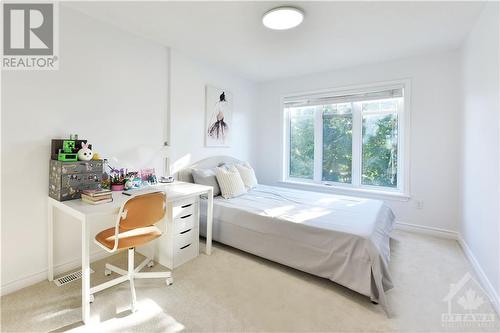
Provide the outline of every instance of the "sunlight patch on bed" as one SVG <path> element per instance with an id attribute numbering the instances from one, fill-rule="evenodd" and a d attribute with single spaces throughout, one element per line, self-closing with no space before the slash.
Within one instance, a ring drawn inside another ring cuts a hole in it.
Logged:
<path id="1" fill-rule="evenodd" d="M 295 208 L 294 207 L 293 205 L 286 205 L 288 206 L 283 206 L 271 208 L 269 209 L 265 209 L 263 213 L 259 214 L 264 216 L 275 217 L 280 216 L 289 211 Z"/>
<path id="2" fill-rule="evenodd" d="M 356 206 L 362 204 L 368 200 L 369 199 L 354 198 L 332 197 L 325 197 L 318 200 L 318 204 L 325 205 L 331 205 L 337 203 L 341 203 L 348 207 L 351 207 Z"/>
<path id="3" fill-rule="evenodd" d="M 291 214 L 287 214 L 283 216 L 286 220 L 297 223 L 302 223 L 307 221 L 310 220 L 316 219 L 322 216 L 328 215 L 331 211 L 327 209 L 318 207 L 313 207 L 315 208 L 305 209 L 299 210 L 298 212 Z"/>
<path id="4" fill-rule="evenodd" d="M 297 207 L 292 205 L 287 205 L 264 210 L 265 211 L 259 215 L 271 217 L 277 217 L 291 222 L 298 223 L 302 223 L 306 221 L 314 219 L 330 214 L 331 210 L 326 208 L 320 207 L 314 207 L 302 209 L 297 209 Z"/>

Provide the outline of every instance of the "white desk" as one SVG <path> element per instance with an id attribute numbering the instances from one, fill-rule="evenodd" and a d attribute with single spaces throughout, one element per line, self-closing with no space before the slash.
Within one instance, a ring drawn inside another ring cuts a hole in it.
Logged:
<path id="1" fill-rule="evenodd" d="M 117 215 L 122 204 L 131 197 L 122 194 L 122 192 L 113 192 L 113 202 L 99 205 L 91 205 L 79 200 L 75 200 L 60 202 L 49 197 L 48 204 L 48 280 L 53 281 L 53 252 L 54 248 L 53 241 L 54 209 L 58 209 L 63 212 L 77 219 L 81 223 L 82 265 L 82 319 L 84 323 L 88 322 L 90 315 L 90 276 L 89 247 L 91 239 L 89 232 L 89 224 L 94 217 L 98 216 L 113 215 Z M 167 201 L 173 201 L 206 194 L 208 196 L 207 215 L 207 225 L 205 254 L 211 255 L 212 237 L 213 195 L 213 187 L 183 182 L 176 182 L 169 184 L 163 184 L 157 185 L 142 191 L 134 191 L 133 194 L 137 194 L 149 191 L 165 191 L 167 197 Z"/>

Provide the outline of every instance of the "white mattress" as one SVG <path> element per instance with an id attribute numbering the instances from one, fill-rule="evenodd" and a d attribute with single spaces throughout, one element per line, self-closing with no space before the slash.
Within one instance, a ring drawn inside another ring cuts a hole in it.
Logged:
<path id="1" fill-rule="evenodd" d="M 270 186 L 258 185 L 258 187 L 239 197 L 227 200 L 220 197 L 214 198 L 214 216 L 213 239 L 220 242 L 309 273 L 329 279 L 367 296 L 381 304 L 388 311 L 384 292 L 393 287 L 388 270 L 390 256 L 389 237 L 394 221 L 394 214 L 382 201 L 353 197 L 325 194 Z M 206 217 L 202 215 L 202 235 L 205 231 Z M 201 213 L 206 211 L 202 206 Z"/>

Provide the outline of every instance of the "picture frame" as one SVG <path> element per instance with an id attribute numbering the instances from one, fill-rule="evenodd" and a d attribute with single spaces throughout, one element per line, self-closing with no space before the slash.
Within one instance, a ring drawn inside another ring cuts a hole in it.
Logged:
<path id="1" fill-rule="evenodd" d="M 230 147 L 232 136 L 233 125 L 232 121 L 233 105 L 233 96 L 231 92 L 226 89 L 218 88 L 210 85 L 206 85 L 205 98 L 206 96 L 206 105 L 204 133 L 206 147 Z"/>

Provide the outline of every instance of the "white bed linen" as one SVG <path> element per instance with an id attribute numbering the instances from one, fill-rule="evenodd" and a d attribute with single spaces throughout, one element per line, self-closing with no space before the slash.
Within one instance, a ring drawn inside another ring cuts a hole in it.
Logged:
<path id="1" fill-rule="evenodd" d="M 230 199 L 214 198 L 214 218 L 213 239 L 220 242 L 300 270 L 329 279 L 369 297 L 378 302 L 388 311 L 385 292 L 392 287 L 388 266 L 390 257 L 389 240 L 394 221 L 394 214 L 382 201 L 353 197 L 318 193 L 271 186 L 260 185 L 241 196 Z M 202 216 L 202 225 L 207 217 Z M 202 234 L 206 228 L 202 226 Z"/>

